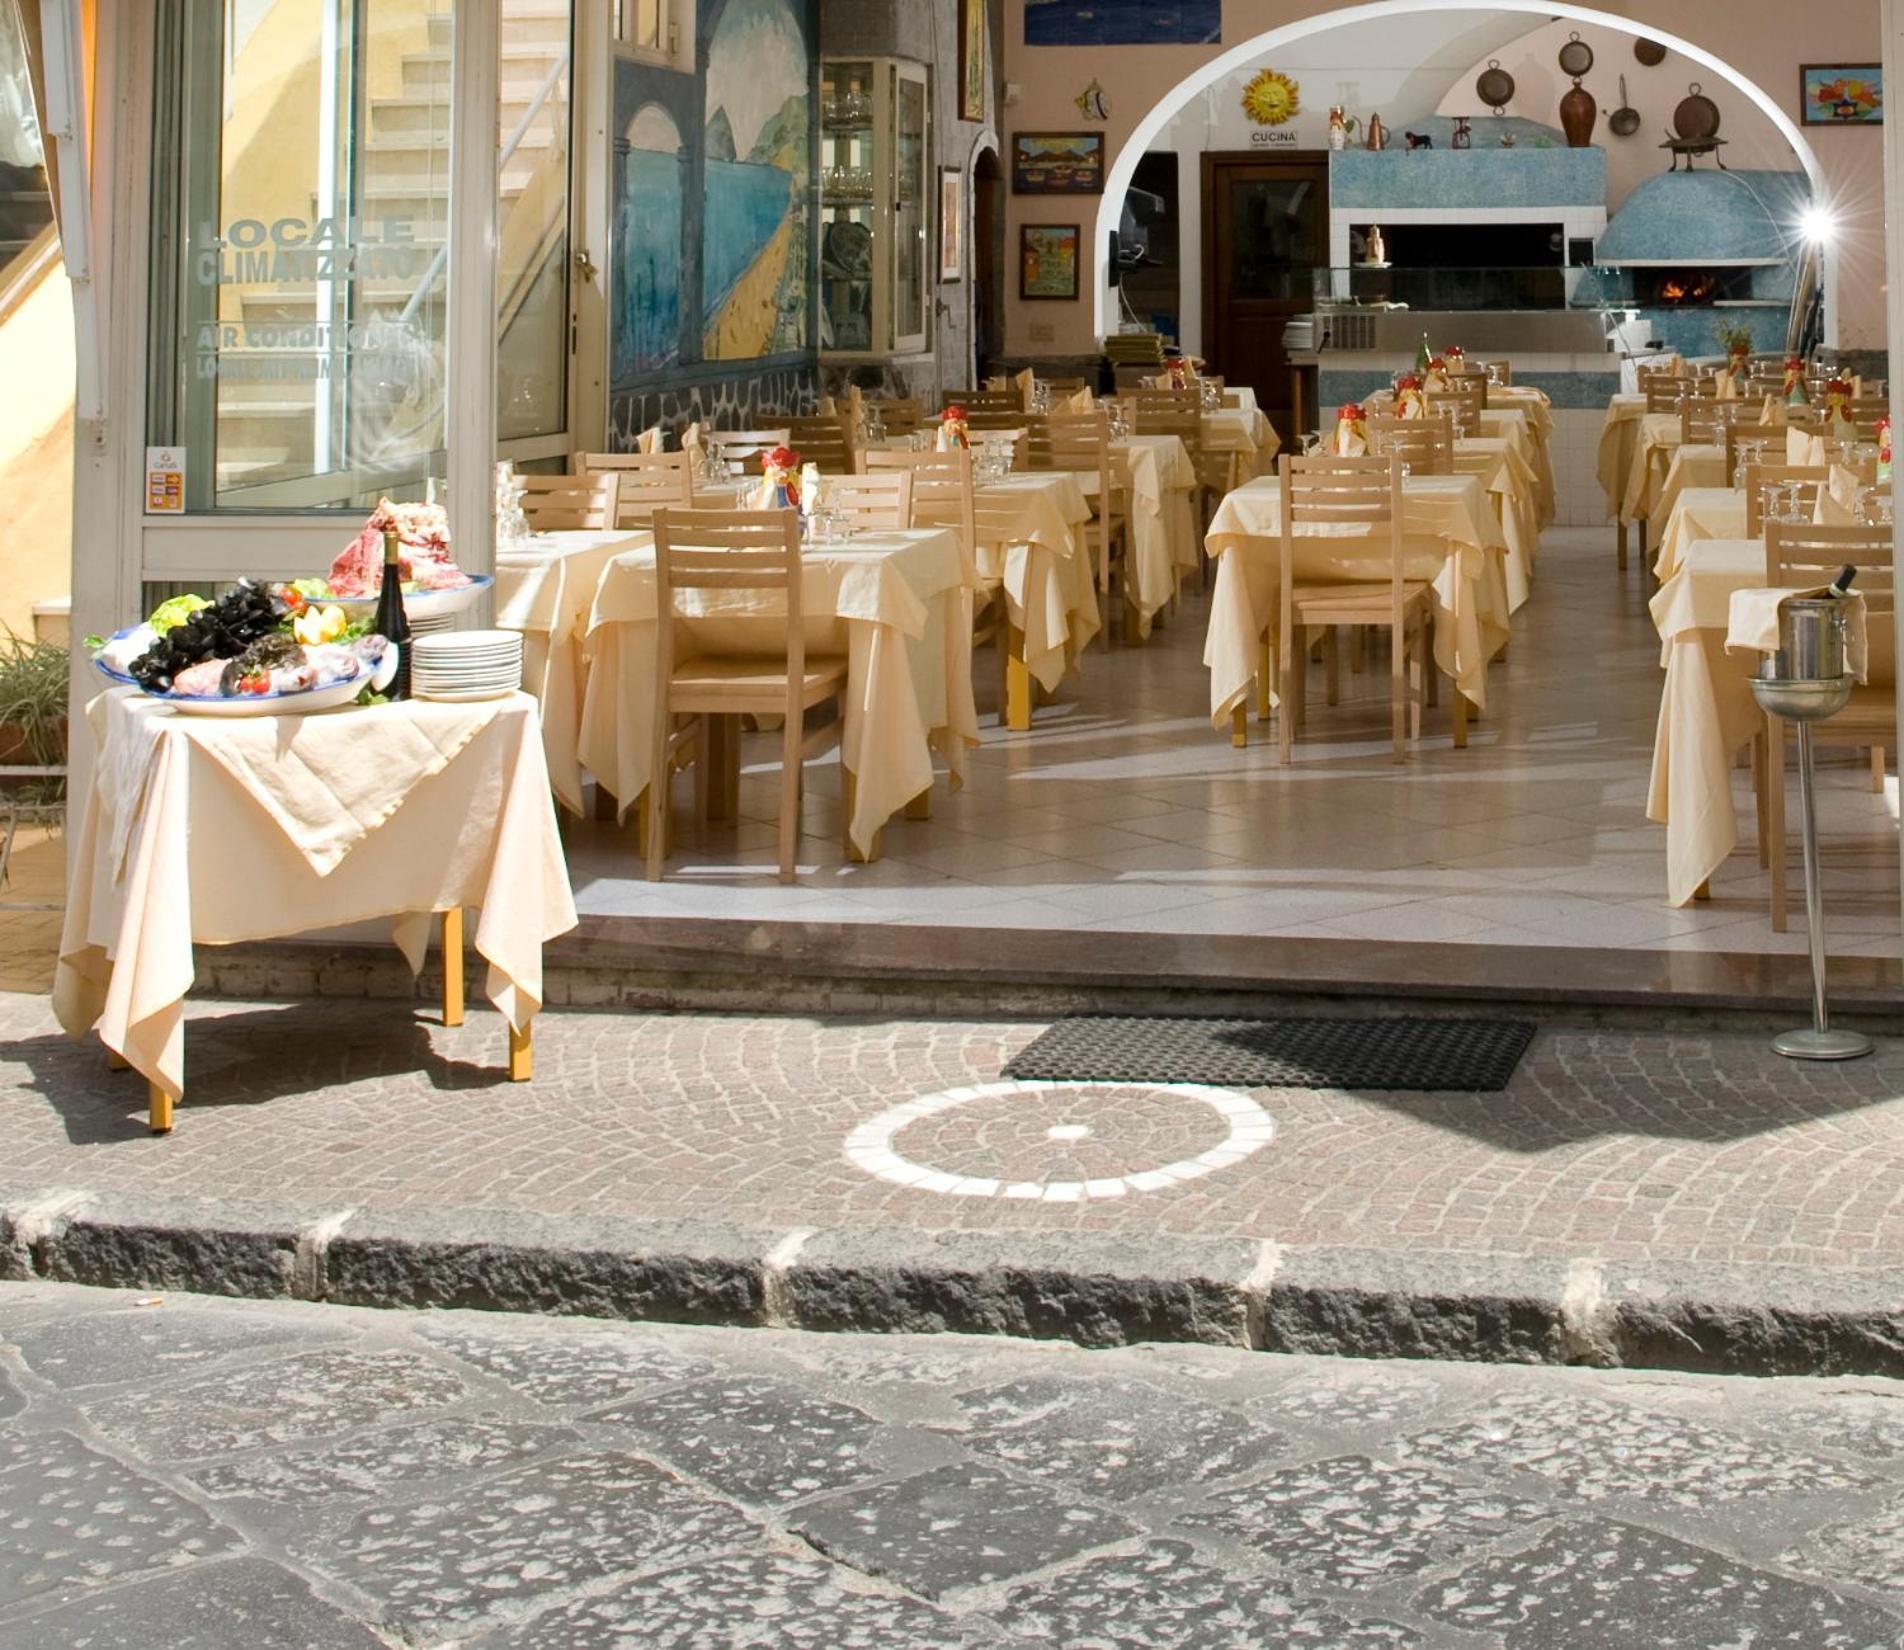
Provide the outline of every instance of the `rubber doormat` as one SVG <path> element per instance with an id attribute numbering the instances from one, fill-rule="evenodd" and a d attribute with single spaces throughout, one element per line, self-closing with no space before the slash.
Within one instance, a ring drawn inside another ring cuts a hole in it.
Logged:
<path id="1" fill-rule="evenodd" d="M 1394 1091 L 1499 1091 L 1508 1085 L 1536 1030 L 1531 1022 L 1461 1018 L 1297 1018 L 1267 1020 L 1078 1016 L 1054 1024 L 1005 1067 L 1004 1076 L 1015 1080 L 1058 1082 L 1195 1083 L 1245 1089 L 1262 1087 Z"/>

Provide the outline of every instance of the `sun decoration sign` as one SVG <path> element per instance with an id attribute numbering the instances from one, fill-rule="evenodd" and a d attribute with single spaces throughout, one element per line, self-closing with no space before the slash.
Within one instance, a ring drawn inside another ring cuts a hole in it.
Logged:
<path id="1" fill-rule="evenodd" d="M 1242 102 L 1245 112 L 1256 125 L 1266 127 L 1282 126 L 1292 119 L 1300 110 L 1299 84 L 1290 77 L 1272 69 L 1265 69 L 1255 76 L 1244 89 Z"/>

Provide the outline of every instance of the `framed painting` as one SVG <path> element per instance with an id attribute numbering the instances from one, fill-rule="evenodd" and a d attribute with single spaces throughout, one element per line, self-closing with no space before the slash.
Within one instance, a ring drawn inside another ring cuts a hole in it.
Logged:
<path id="1" fill-rule="evenodd" d="M 1026 224 L 1020 226 L 1020 298 L 1029 301 L 1078 299 L 1080 291 L 1081 226 L 1077 224 Z"/>
<path id="2" fill-rule="evenodd" d="M 1026 46 L 1066 46 L 1214 44 L 1222 38 L 1222 0 L 1032 0 L 1024 7 L 1024 38 Z"/>
<path id="3" fill-rule="evenodd" d="M 971 122 L 984 122 L 987 111 L 986 89 L 989 72 L 987 48 L 987 0 L 959 0 L 959 55 L 958 59 L 960 119 Z"/>
<path id="4" fill-rule="evenodd" d="M 957 168 L 942 168 L 940 174 L 940 201 L 939 280 L 943 285 L 963 281 L 965 270 L 965 182 L 963 172 Z"/>
<path id="5" fill-rule="evenodd" d="M 1829 126 L 1883 123 L 1883 77 L 1880 63 L 1857 64 L 1801 65 L 1801 118 L 1804 125 Z"/>
<path id="6" fill-rule="evenodd" d="M 1102 195 L 1105 185 L 1105 136 L 1100 131 L 1075 132 L 1023 132 L 1014 134 L 1012 145 L 1013 193 L 1018 194 L 1063 194 Z"/>

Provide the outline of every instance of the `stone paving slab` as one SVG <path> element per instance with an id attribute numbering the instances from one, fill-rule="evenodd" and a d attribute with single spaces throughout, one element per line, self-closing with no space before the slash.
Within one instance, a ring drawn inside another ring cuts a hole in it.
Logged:
<path id="1" fill-rule="evenodd" d="M 674 1321 L 1053 1336 L 1099 1345 L 1158 1338 L 1344 1354 L 1639 1363 L 1710 1371 L 1904 1371 L 1904 1040 L 1864 1062 L 1818 1068 L 1779 1060 L 1757 1036 L 1543 1028 L 1508 1091 L 1488 1096 L 1258 1089 L 1222 1105 L 1165 1088 L 1040 1085 L 1000 1092 L 999 1073 L 1042 1024 L 681 1014 L 549 1014 L 539 1026 L 535 1084 L 503 1082 L 501 1021 L 487 1012 L 450 1031 L 402 1003 L 196 1003 L 190 1007 L 188 1101 L 170 1138 L 145 1133 L 141 1085 L 59 1034 L 43 1001 L 0 994 L 0 1275 L 392 1306 L 468 1306 Z"/>
<path id="2" fill-rule="evenodd" d="M 24 1650 L 797 1650 L 1718 1650 L 1904 1650 L 1904 1396 L 1872 1379 L 1773 1381 L 1477 1364 L 1365 1362 L 1162 1345 L 1106 1351 L 996 1338 L 851 1336 L 256 1302 L 0 1283 L 0 1372 L 22 1400 L 0 1425 L 0 1645 Z M 230 1424 L 231 1397 L 276 1387 L 305 1395 L 294 1425 Z"/>

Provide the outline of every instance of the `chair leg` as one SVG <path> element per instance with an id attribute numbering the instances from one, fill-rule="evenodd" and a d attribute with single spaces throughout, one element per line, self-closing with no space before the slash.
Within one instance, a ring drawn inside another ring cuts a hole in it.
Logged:
<path id="1" fill-rule="evenodd" d="M 1234 748 L 1242 749 L 1247 747 L 1249 718 L 1247 703 L 1239 703 L 1232 712 L 1231 742 Z"/>
<path id="2" fill-rule="evenodd" d="M 1458 684 L 1451 679 L 1450 686 L 1452 741 L 1455 749 L 1466 749 L 1468 744 L 1468 701 Z"/>
<path id="3" fill-rule="evenodd" d="M 1098 592 L 1100 611 L 1100 641 L 1103 649 L 1108 652 L 1112 646 L 1112 620 L 1110 546 L 1109 524 L 1107 519 L 1099 528 Z"/>
<path id="4" fill-rule="evenodd" d="M 1419 741 L 1422 735 L 1422 719 L 1428 672 L 1425 667 L 1424 650 L 1424 628 L 1417 627 L 1408 651 L 1409 671 L 1407 698 L 1409 713 L 1409 736 L 1412 741 Z"/>
<path id="5" fill-rule="evenodd" d="M 1871 787 L 1874 794 L 1882 794 L 1885 788 L 1886 772 L 1886 748 L 1880 745 L 1874 745 L 1870 751 L 1871 777 Z"/>
<path id="6" fill-rule="evenodd" d="M 1259 719 L 1267 722 L 1272 712 L 1273 689 L 1276 678 L 1276 652 L 1266 631 L 1261 642 L 1258 665 L 1257 682 Z"/>
<path id="7" fill-rule="evenodd" d="M 1397 630 L 1390 636 L 1390 677 L 1392 761 L 1398 765 L 1407 761 L 1407 730 L 1406 681 L 1407 651 L 1405 630 Z"/>
<path id="8" fill-rule="evenodd" d="M 1339 667 L 1338 627 L 1331 625 L 1324 631 L 1323 652 L 1325 671 L 1325 696 L 1327 705 L 1333 707 L 1338 705 L 1340 684 Z"/>
<path id="9" fill-rule="evenodd" d="M 1625 521 L 1621 519 L 1617 526 L 1616 551 L 1617 569 L 1623 573 L 1628 569 L 1629 561 L 1628 527 Z"/>
<path id="10" fill-rule="evenodd" d="M 782 764 L 783 768 L 779 820 L 779 879 L 783 884 L 794 882 L 796 873 L 796 850 L 801 808 L 801 788 L 804 760 L 804 717 L 788 716 L 784 730 Z"/>
<path id="11" fill-rule="evenodd" d="M 1787 877 L 1785 769 L 1783 725 L 1773 721 L 1767 727 L 1766 786 L 1767 840 L 1771 927 L 1774 932 L 1785 932 L 1787 927 Z"/>
<path id="12" fill-rule="evenodd" d="M 1751 750 L 1758 860 L 1762 870 L 1768 868 L 1770 863 L 1769 844 L 1767 755 L 1767 739 L 1762 729 L 1753 739 Z"/>
<path id="13" fill-rule="evenodd" d="M 1435 649 L 1434 645 L 1436 621 L 1432 609 L 1424 619 L 1422 646 L 1424 656 L 1426 681 L 1425 702 L 1428 708 L 1438 708 L 1440 697 L 1440 671 L 1435 662 Z"/>
<path id="14" fill-rule="evenodd" d="M 1292 762 L 1298 709 L 1298 678 L 1306 667 L 1306 654 L 1299 629 L 1296 634 L 1282 639 L 1278 652 L 1281 666 L 1280 703 L 1277 716 L 1279 758 L 1284 763 Z"/>

